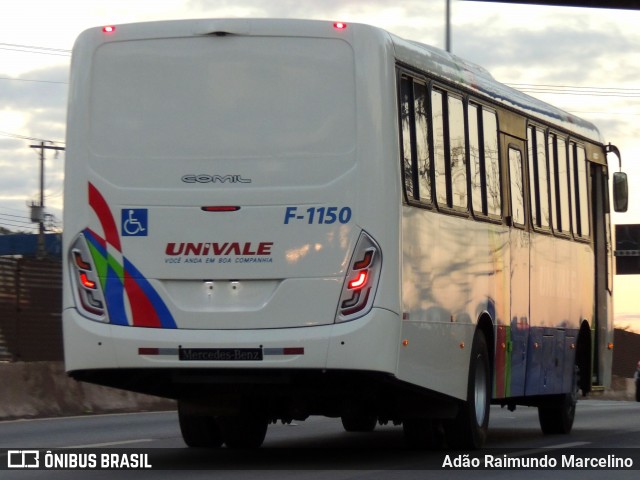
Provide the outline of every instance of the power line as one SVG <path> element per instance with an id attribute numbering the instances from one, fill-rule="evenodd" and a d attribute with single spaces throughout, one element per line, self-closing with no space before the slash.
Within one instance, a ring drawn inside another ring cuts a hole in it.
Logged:
<path id="1" fill-rule="evenodd" d="M 0 50 L 11 51 L 23 53 L 39 54 L 43 55 L 58 56 L 68 57 L 71 55 L 69 54 L 65 54 L 53 53 L 45 52 L 33 51 L 16 49 L 10 48 L 0 47 Z"/>
<path id="2" fill-rule="evenodd" d="M 0 43 L 0 50 L 20 52 L 21 53 L 26 53 L 46 55 L 60 56 L 64 56 L 68 57 L 71 55 L 71 51 L 66 49 L 61 49 L 55 48 L 34 46 L 17 44 L 5 43 Z"/>
<path id="3" fill-rule="evenodd" d="M 640 89 L 634 88 L 611 87 L 578 86 L 560 85 L 538 84 L 527 84 L 507 83 L 507 85 L 522 91 L 530 93 L 541 93 L 586 96 L 600 96 L 611 97 L 634 98 L 640 97 Z"/>
<path id="4" fill-rule="evenodd" d="M 0 225 L 9 226 L 26 230 L 30 230 L 35 232 L 38 228 L 33 224 L 17 223 L 9 221 L 4 219 L 0 219 Z"/>
<path id="5" fill-rule="evenodd" d="M 631 89 L 622 87 L 605 87 L 587 86 L 565 85 L 543 84 L 515 83 L 506 83 L 507 85 L 515 87 L 543 87 L 565 89 L 585 89 L 608 90 L 633 90 L 640 91 L 640 89 L 635 88 Z"/>
<path id="6" fill-rule="evenodd" d="M 2 206 L 1 208 L 5 210 L 10 210 L 16 212 L 23 212 L 23 210 L 6 206 Z"/>
<path id="7" fill-rule="evenodd" d="M 47 47 L 33 46 L 28 45 L 16 44 L 6 43 L 0 42 L 0 46 L 12 47 L 32 49 L 50 51 L 54 52 L 58 52 L 71 53 L 71 50 L 67 49 L 63 49 Z"/>
<path id="8" fill-rule="evenodd" d="M 9 217 L 28 220 L 30 223 L 30 218 L 23 215 L 23 216 L 16 215 L 4 213 L 0 213 L 0 216 Z"/>
<path id="9" fill-rule="evenodd" d="M 8 221 L 4 220 L 0 221 L 0 226 L 8 227 L 17 228 L 25 230 L 31 230 L 36 231 L 36 227 L 32 225 L 28 226 L 12 223 Z"/>
<path id="10" fill-rule="evenodd" d="M 32 79 L 20 78 L 4 77 L 0 77 L 0 80 L 11 81 L 33 82 L 38 83 L 59 84 L 68 85 L 68 82 L 60 81 L 44 80 Z"/>
<path id="11" fill-rule="evenodd" d="M 621 112 L 597 111 L 577 111 L 569 109 L 565 109 L 569 113 L 583 115 L 604 115 L 611 116 L 615 115 L 634 116 L 640 116 L 640 113 Z"/>
<path id="12" fill-rule="evenodd" d="M 57 144 L 65 144 L 65 142 L 59 141 L 55 141 L 47 140 L 40 138 L 32 137 L 20 134 L 11 133 L 11 132 L 0 131 L 0 135 L 23 140 L 34 141 L 42 141 Z"/>

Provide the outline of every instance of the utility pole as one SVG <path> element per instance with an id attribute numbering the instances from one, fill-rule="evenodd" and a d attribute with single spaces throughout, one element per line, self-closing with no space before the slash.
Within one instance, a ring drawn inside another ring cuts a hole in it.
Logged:
<path id="1" fill-rule="evenodd" d="M 37 257 L 42 259 L 45 255 L 45 243 L 44 212 L 44 170 L 45 150 L 63 151 L 66 148 L 52 145 L 44 145 L 47 143 L 51 143 L 53 142 L 41 141 L 39 145 L 30 145 L 31 148 L 40 150 L 39 156 L 40 158 L 40 192 L 39 205 L 35 205 L 32 203 L 31 207 L 32 211 L 31 216 L 32 221 L 39 224 L 39 231 Z M 35 210 L 38 214 L 33 214 Z"/>

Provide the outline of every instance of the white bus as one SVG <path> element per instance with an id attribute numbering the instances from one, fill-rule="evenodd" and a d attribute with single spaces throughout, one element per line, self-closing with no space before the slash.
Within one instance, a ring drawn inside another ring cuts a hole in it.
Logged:
<path id="1" fill-rule="evenodd" d="M 198 447 L 259 447 L 270 423 L 300 421 L 313 414 L 341 418 L 347 431 L 371 431 L 379 423 L 402 424 L 409 444 L 480 448 L 486 438 L 490 404 L 537 406 L 543 432 L 570 432 L 578 393 L 609 382 L 612 334 L 612 278 L 607 150 L 595 126 L 496 82 L 485 70 L 437 49 L 402 39 L 371 26 L 318 21 L 217 19 L 120 25 L 86 30 L 74 46 L 70 87 L 65 180 L 64 275 L 64 346 L 67 372 L 75 379 L 176 399 L 185 444 Z M 615 182 L 624 194 L 627 180 L 618 173 Z"/>

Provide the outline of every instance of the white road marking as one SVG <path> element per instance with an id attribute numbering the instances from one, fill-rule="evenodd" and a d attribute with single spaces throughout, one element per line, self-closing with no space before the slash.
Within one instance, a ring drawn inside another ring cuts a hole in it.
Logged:
<path id="1" fill-rule="evenodd" d="M 568 443 L 548 446 L 535 449 L 531 449 L 514 452 L 509 454 L 509 456 L 517 457 L 521 456 L 530 455 L 534 455 L 540 453 L 548 452 L 550 450 L 562 449 L 579 447 L 593 443 L 591 442 L 571 442 L 573 443 Z"/>
<path id="2" fill-rule="evenodd" d="M 154 441 L 154 439 L 136 439 L 132 440 L 127 440 L 110 442 L 91 444 L 76 445 L 72 446 L 54 447 L 55 448 L 77 449 L 84 448 L 96 448 L 109 447 L 113 446 L 131 444 L 140 443 L 144 443 Z"/>

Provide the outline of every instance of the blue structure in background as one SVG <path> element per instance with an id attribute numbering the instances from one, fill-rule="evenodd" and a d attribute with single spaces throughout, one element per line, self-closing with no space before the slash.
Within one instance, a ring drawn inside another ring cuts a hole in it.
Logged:
<path id="1" fill-rule="evenodd" d="M 6 235 L 0 235 L 0 256 L 13 255 L 36 256 L 38 251 L 38 234 L 8 234 Z M 45 249 L 47 257 L 52 257 L 61 258 L 62 246 L 62 238 L 60 233 L 55 234 L 45 234 Z"/>

